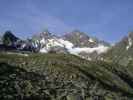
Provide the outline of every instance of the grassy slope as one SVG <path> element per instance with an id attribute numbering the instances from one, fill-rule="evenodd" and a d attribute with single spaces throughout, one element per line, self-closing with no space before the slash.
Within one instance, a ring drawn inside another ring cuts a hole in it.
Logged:
<path id="1" fill-rule="evenodd" d="M 28 57 L 20 56 L 12 54 L 2 54 L 1 52 L 0 57 L 0 72 L 2 81 L 0 81 L 0 85 L 2 89 L 0 92 L 2 93 L 1 98 L 12 98 L 27 99 L 39 98 L 40 100 L 44 98 L 49 100 L 54 99 L 64 100 L 65 97 L 68 100 L 72 98 L 82 98 L 87 100 L 88 99 L 103 98 L 102 100 L 107 100 L 109 99 L 114 100 L 114 99 L 118 100 L 125 99 L 130 100 L 131 97 L 132 99 L 133 91 L 133 74 L 125 67 L 114 64 L 101 62 L 90 62 L 82 59 L 78 57 L 72 55 L 58 54 L 30 54 Z M 8 88 L 5 91 L 4 88 Z"/>

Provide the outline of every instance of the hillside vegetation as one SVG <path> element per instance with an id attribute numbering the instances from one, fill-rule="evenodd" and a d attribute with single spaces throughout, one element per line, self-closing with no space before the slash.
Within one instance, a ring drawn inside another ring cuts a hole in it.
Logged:
<path id="1" fill-rule="evenodd" d="M 29 54 L 29 56 L 26 56 L 14 54 L 10 54 L 0 53 L 0 100 L 133 100 L 133 74 L 131 70 L 127 69 L 127 67 L 121 66 L 116 64 L 101 62 L 92 62 L 85 60 L 73 55 L 65 54 Z"/>

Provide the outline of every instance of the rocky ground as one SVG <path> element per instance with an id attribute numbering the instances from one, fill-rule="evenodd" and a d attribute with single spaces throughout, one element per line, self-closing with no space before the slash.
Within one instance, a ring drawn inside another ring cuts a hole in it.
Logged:
<path id="1" fill-rule="evenodd" d="M 133 100 L 133 75 L 131 70 L 130 70 L 126 67 L 115 64 L 102 62 L 90 62 L 86 60 L 80 58 L 76 56 L 65 54 L 30 54 L 27 56 L 20 55 L 14 54 L 10 54 L 0 53 L 0 100 Z"/>

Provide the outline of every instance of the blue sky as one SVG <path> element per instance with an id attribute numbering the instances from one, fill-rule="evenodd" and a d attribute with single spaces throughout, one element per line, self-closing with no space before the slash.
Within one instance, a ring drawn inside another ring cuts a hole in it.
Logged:
<path id="1" fill-rule="evenodd" d="M 0 0 L 0 32 L 2 33 L 7 30 L 11 30 L 13 32 L 17 35 L 25 38 L 42 31 L 47 27 L 50 31 L 59 35 L 65 33 L 70 32 L 75 29 L 85 32 L 89 35 L 94 36 L 112 43 L 118 41 L 130 31 L 133 31 L 133 0 Z"/>

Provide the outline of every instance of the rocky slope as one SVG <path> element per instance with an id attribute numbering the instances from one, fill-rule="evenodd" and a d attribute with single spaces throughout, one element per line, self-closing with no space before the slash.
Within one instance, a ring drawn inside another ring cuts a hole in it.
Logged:
<path id="1" fill-rule="evenodd" d="M 133 75 L 131 71 L 127 69 L 127 67 L 122 66 L 110 63 L 98 62 L 90 62 L 73 55 L 65 54 L 30 54 L 27 56 L 20 55 L 14 54 L 7 54 L 1 53 L 0 56 L 0 99 L 3 100 L 132 100 L 133 98 Z"/>
<path id="2" fill-rule="evenodd" d="M 127 37 L 126 35 L 121 41 L 117 43 L 106 53 L 105 52 L 104 59 L 106 59 L 108 61 L 110 61 L 121 64 L 122 65 L 128 66 L 128 64 L 132 64 L 133 60 L 133 32 L 130 32 Z"/>

